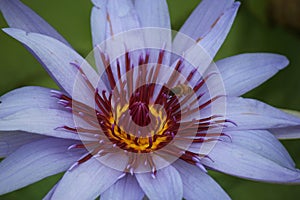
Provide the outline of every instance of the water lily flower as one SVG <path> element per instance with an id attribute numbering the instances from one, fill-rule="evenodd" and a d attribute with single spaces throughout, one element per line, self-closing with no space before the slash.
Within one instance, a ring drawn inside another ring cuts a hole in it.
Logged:
<path id="1" fill-rule="evenodd" d="M 0 133 L 1 139 L 0 156 L 5 158 L 0 164 L 0 194 L 11 192 L 47 177 L 65 171 L 63 177 L 43 199 L 94 199 L 100 196 L 103 199 L 143 199 L 144 195 L 151 199 L 231 199 L 224 190 L 208 175 L 207 170 L 214 170 L 250 180 L 278 183 L 300 183 L 300 173 L 292 159 L 278 139 L 299 137 L 300 119 L 256 100 L 239 97 L 262 83 L 288 65 L 288 60 L 284 56 L 268 53 L 247 53 L 223 59 L 213 64 L 212 60 L 224 41 L 232 25 L 240 4 L 232 0 L 203 0 L 187 20 L 173 40 L 171 30 L 167 3 L 163 0 L 93 0 L 91 23 L 93 42 L 95 49 L 87 59 L 78 54 L 66 40 L 39 16 L 18 0 L 0 0 L 0 9 L 10 28 L 3 29 L 3 31 L 22 43 L 41 63 L 58 85 L 60 90 L 29 86 L 17 89 L 7 93 L 0 98 Z M 91 65 L 90 59 L 94 59 L 97 72 Z"/>

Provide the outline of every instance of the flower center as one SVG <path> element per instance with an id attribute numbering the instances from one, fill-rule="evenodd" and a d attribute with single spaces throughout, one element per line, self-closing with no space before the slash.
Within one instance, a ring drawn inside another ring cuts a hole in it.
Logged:
<path id="1" fill-rule="evenodd" d="M 150 54 L 141 55 L 138 62 L 138 66 L 133 66 L 129 52 L 112 64 L 106 56 L 102 54 L 102 60 L 106 68 L 104 77 L 109 86 L 93 86 L 79 65 L 72 63 L 79 70 L 79 78 L 84 80 L 92 95 L 89 99 L 93 99 L 95 103 L 85 103 L 77 98 L 76 93 L 70 97 L 61 93 L 54 92 L 53 96 L 59 99 L 59 103 L 71 111 L 74 115 L 76 127 L 62 126 L 64 130 L 79 134 L 84 145 L 74 145 L 69 148 L 86 148 L 89 153 L 77 161 L 74 166 L 84 162 L 92 157 L 96 157 L 104 164 L 115 169 L 130 173 L 139 172 L 151 172 L 154 177 L 156 170 L 167 166 L 179 158 L 189 163 L 203 168 L 201 159 L 206 158 L 207 154 L 200 151 L 189 151 L 190 146 L 194 144 L 200 146 L 218 140 L 219 136 L 228 136 L 220 131 L 230 121 L 223 118 L 223 116 L 210 114 L 210 105 L 222 96 L 214 96 L 210 98 L 202 98 L 206 89 L 205 81 L 215 73 L 208 74 L 204 77 L 198 74 L 196 69 L 189 67 L 185 67 L 182 59 L 176 60 L 174 67 L 163 66 L 164 51 L 160 50 L 156 64 L 149 63 Z M 78 91 L 79 98 L 82 91 Z M 119 64 L 122 59 L 125 63 Z M 201 116 L 202 109 L 205 115 Z M 181 75 L 182 70 L 186 76 Z"/>
<path id="2" fill-rule="evenodd" d="M 152 114 L 152 112 L 150 112 L 149 114 L 149 106 L 144 102 L 133 102 L 129 107 L 130 111 L 130 115 L 131 115 L 133 121 L 140 126 L 144 127 L 145 126 L 149 125 L 151 121 L 150 117 L 150 113 Z"/>
<path id="3" fill-rule="evenodd" d="M 156 103 L 152 101 L 151 91 L 153 91 L 156 87 L 160 87 L 164 94 L 168 94 L 168 88 L 154 84 L 144 85 L 138 88 L 131 96 L 131 98 L 128 104 L 123 105 L 121 101 L 115 102 L 115 107 L 109 109 L 113 111 L 108 115 L 110 116 L 107 124 L 101 127 L 103 131 L 111 142 L 126 151 L 137 153 L 149 153 L 162 148 L 170 143 L 176 135 L 179 126 L 180 114 L 180 105 L 178 105 L 176 110 L 168 109 L 172 103 L 174 105 L 179 103 L 176 96 L 169 98 L 165 95 L 158 101 Z"/>

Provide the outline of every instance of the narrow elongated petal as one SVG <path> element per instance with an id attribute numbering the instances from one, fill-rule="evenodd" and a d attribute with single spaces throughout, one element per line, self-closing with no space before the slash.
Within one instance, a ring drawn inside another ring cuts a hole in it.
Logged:
<path id="1" fill-rule="evenodd" d="M 273 129 L 268 130 L 273 134 L 279 139 L 299 139 L 300 137 L 300 126 L 294 126 L 290 127 L 283 128 Z"/>
<path id="2" fill-rule="evenodd" d="M 119 0 L 109 0 L 107 3 L 107 13 L 108 11 L 107 18 L 107 22 L 109 27 L 108 32 L 111 36 L 120 33 L 133 29 L 138 28 L 140 28 L 140 25 L 136 11 L 134 8 L 133 3 L 131 0 L 118 1 Z"/>
<path id="3" fill-rule="evenodd" d="M 286 57 L 279 55 L 267 53 L 251 53 L 247 54 L 243 54 L 227 58 L 221 60 L 216 62 L 216 64 L 220 72 L 224 82 L 224 86 L 226 91 L 226 94 L 230 96 L 240 96 L 256 87 L 264 82 L 289 64 L 289 62 Z"/>
<path id="4" fill-rule="evenodd" d="M 182 28 L 179 35 L 178 34 L 174 40 L 173 48 L 177 52 L 186 52 L 192 51 L 196 43 L 202 47 L 207 53 L 212 59 L 218 50 L 221 46 L 225 39 L 232 25 L 238 9 L 240 4 L 239 2 L 231 3 L 234 1 L 227 1 L 223 0 L 221 1 L 213 0 L 211 5 L 211 1 L 207 0 L 200 4 L 198 8 L 194 11 L 192 15 Z M 197 28 L 203 30 L 199 32 L 195 31 L 196 26 Z M 199 27 L 193 24 L 199 21 Z M 185 34 L 190 37 L 188 38 L 182 35 Z M 215 12 L 214 7 L 216 7 L 216 11 Z"/>
<path id="5" fill-rule="evenodd" d="M 109 23 L 108 22 L 108 16 L 109 16 L 107 12 L 107 0 L 92 0 L 92 1 L 94 5 L 92 9 L 91 16 L 91 29 L 93 45 L 94 49 L 93 48 L 96 67 L 99 74 L 103 72 L 105 68 L 105 64 L 103 63 L 102 59 L 99 55 L 106 50 L 106 45 L 105 40 L 112 35 L 107 34 L 111 27 Z M 105 82 L 109 82 L 106 73 L 103 78 Z M 99 50 L 99 46 L 101 46 L 101 47 Z M 101 49 L 102 52 L 100 52 L 100 49 Z"/>
<path id="6" fill-rule="evenodd" d="M 134 0 L 134 5 L 141 23 L 142 28 L 143 27 L 156 27 L 170 29 L 170 19 L 167 2 L 164 0 L 143 0 L 145 1 Z"/>
<path id="7" fill-rule="evenodd" d="M 178 33 L 172 47 L 173 52 L 183 56 L 192 66 L 197 66 L 199 71 L 203 76 L 213 60 L 213 59 L 226 38 L 229 31 L 232 25 L 238 9 L 240 4 L 239 2 L 235 2 L 220 18 L 216 23 L 212 29 L 203 39 L 195 41 L 186 36 L 181 33 Z M 183 51 L 181 48 L 185 45 L 189 47 Z M 172 62 L 174 62 L 176 58 L 172 55 Z M 220 84 L 220 81 L 217 82 Z"/>
<path id="8" fill-rule="evenodd" d="M 221 142 L 217 143 L 208 155 L 213 161 L 204 159 L 203 164 L 215 170 L 223 172 L 232 175 L 252 180 L 281 183 L 293 183 L 299 181 L 300 175 L 300 171 L 285 165 L 282 165 L 282 163 L 277 162 L 279 157 L 277 154 L 283 155 L 286 152 L 281 152 L 281 150 L 276 150 L 272 147 L 273 143 L 267 143 L 271 141 L 270 140 L 262 143 L 258 141 L 261 144 L 256 144 L 256 137 L 251 137 L 250 134 L 248 139 L 252 141 L 247 141 L 249 144 L 244 147 L 245 141 L 239 143 L 235 143 L 234 134 L 232 134 L 232 142 Z M 286 163 L 290 163 L 289 159 L 286 159 Z M 275 147 L 278 144 L 274 143 Z M 253 147 L 249 148 L 251 144 Z M 280 159 L 284 158 L 282 156 Z M 273 148 L 273 152 L 271 151 Z M 271 150 L 267 149 L 270 148 Z"/>
<path id="9" fill-rule="evenodd" d="M 238 126 L 230 126 L 224 130 L 230 130 L 263 129 L 271 129 L 288 127 L 293 126 L 299 126 L 300 122 L 299 118 L 292 115 L 286 113 L 282 111 L 257 100 L 241 98 L 237 97 L 233 97 L 231 98 L 227 98 L 227 111 L 226 115 L 228 119 L 232 120 Z"/>
<path id="10" fill-rule="evenodd" d="M 14 90 L 0 97 L 0 118 L 5 117 L 9 115 L 25 109 L 32 108 L 41 108 L 58 109 L 62 109 L 63 107 L 58 104 L 56 99 L 50 96 L 51 94 L 51 90 L 46 88 L 31 86 L 27 87 L 25 87 Z"/>
<path id="11" fill-rule="evenodd" d="M 94 46 L 101 44 L 105 40 L 111 37 L 120 33 L 128 31 L 133 29 L 140 28 L 140 23 L 135 9 L 132 0 L 126 0 L 122 1 L 114 0 L 105 1 L 99 0 L 93 0 L 94 7 L 92 12 L 91 19 L 92 30 L 93 42 Z M 105 44 L 101 45 L 102 50 L 106 50 Z"/>
<path id="12" fill-rule="evenodd" d="M 122 32 L 127 31 L 131 29 L 143 27 L 154 27 L 165 28 L 170 29 L 170 20 L 169 16 L 168 7 L 166 1 L 160 1 L 156 0 L 152 1 L 134 1 L 134 5 L 129 1 L 120 2 L 118 1 L 111 1 L 103 0 L 105 1 L 94 0 L 93 2 L 94 6 L 92 11 L 91 20 L 93 40 L 94 46 L 103 42 L 107 38 L 115 34 Z M 129 19 L 129 24 L 127 20 L 126 23 L 122 23 L 122 20 L 126 20 Z M 107 35 L 108 32 L 111 35 Z"/>
<path id="13" fill-rule="evenodd" d="M 293 169 L 295 168 L 295 164 L 294 162 L 287 151 L 284 147 L 270 132 L 262 130 L 253 130 L 251 131 L 234 131 L 228 132 L 228 133 L 231 138 L 231 142 L 235 144 L 258 154 L 273 161 L 278 164 L 287 168 Z"/>
<path id="14" fill-rule="evenodd" d="M 63 138 L 71 139 L 75 139 L 79 140 L 79 136 L 76 134 L 64 131 L 58 128 L 65 126 L 74 127 L 74 121 L 73 123 L 72 113 L 67 112 L 53 109 L 47 109 L 39 108 L 33 109 L 28 109 L 20 111 L 6 117 L 0 119 L 0 131 L 24 131 L 49 136 Z"/>
<path id="15" fill-rule="evenodd" d="M 87 96 L 91 94 L 85 83 L 79 75 L 77 68 L 69 63 L 76 63 L 81 66 L 88 78 L 94 86 L 97 85 L 98 80 L 98 76 L 94 70 L 85 62 L 83 58 L 72 49 L 57 40 L 47 36 L 35 33 L 30 33 L 17 29 L 9 28 L 4 30 L 5 32 L 21 42 L 31 49 L 35 54 L 59 86 L 69 94 L 72 94 L 75 81 L 78 90 L 82 91 L 82 95 Z"/>
<path id="16" fill-rule="evenodd" d="M 182 179 L 183 185 L 183 197 L 186 199 L 195 200 L 202 199 L 202 198 L 215 200 L 222 199 L 230 199 L 230 198 L 222 188 L 207 174 L 195 166 L 189 164 L 181 160 L 177 160 L 173 165 L 179 172 Z"/>
<path id="17" fill-rule="evenodd" d="M 211 31 L 217 21 L 224 13 L 227 9 L 231 7 L 234 1 L 235 0 L 203 0 L 197 7 L 189 17 L 182 27 L 181 26 L 180 32 L 187 35 L 195 40 L 197 40 L 203 38 L 207 33 Z"/>
<path id="18" fill-rule="evenodd" d="M 159 55 L 161 49 L 164 48 L 171 50 L 172 37 L 171 30 L 170 18 L 169 14 L 168 7 L 166 0 L 143 0 L 145 1 L 134 0 L 134 5 L 140 21 L 141 23 L 141 27 L 144 28 L 150 27 L 156 29 L 150 30 L 144 30 L 145 45 L 148 47 L 154 47 L 157 49 L 150 51 L 149 56 L 150 54 L 149 63 L 157 63 Z M 168 51 L 166 51 L 164 55 L 163 64 L 169 66 L 170 62 L 170 56 Z"/>
<path id="19" fill-rule="evenodd" d="M 117 181 L 118 177 L 123 173 L 110 168 L 109 168 L 101 164 L 97 159 L 91 158 L 91 159 L 80 165 L 74 169 L 65 173 L 63 177 L 60 181 L 55 190 L 52 197 L 54 199 L 94 199 L 97 197 Z"/>
<path id="20" fill-rule="evenodd" d="M 108 0 L 107 3 L 107 25 L 106 38 L 111 38 L 106 45 L 106 52 L 111 60 L 118 58 L 128 52 L 139 49 L 144 48 L 144 39 L 143 35 L 142 30 L 138 30 L 141 26 L 138 16 L 133 4 L 132 0 L 125 0 L 121 1 L 117 0 Z M 131 53 L 132 62 L 131 64 L 135 66 L 137 65 L 140 56 L 141 51 Z M 119 63 L 125 63 L 124 57 L 120 59 L 123 60 Z"/>
<path id="21" fill-rule="evenodd" d="M 0 187 L 0 195 L 20 188 L 42 179 L 48 176 L 56 174 L 66 170 L 78 159 L 83 152 L 74 150 L 72 151 L 68 151 L 68 146 L 72 145 L 76 141 L 69 140 L 65 140 L 50 138 L 45 139 L 30 143 L 23 146 L 0 163 L 0 180 L 1 178 Z"/>
<path id="22" fill-rule="evenodd" d="M 0 157 L 6 157 L 12 153 L 17 149 L 22 146 L 28 143 L 30 143 L 44 138 L 46 138 L 40 135 L 29 133 L 18 131 L 13 131 L 11 132 L 0 132 Z"/>
<path id="23" fill-rule="evenodd" d="M 161 169 L 157 171 L 157 174 L 155 179 L 153 179 L 150 173 L 143 173 L 137 174 L 135 175 L 139 184 L 145 193 L 150 199 L 157 200 L 163 199 L 168 200 L 181 200 L 183 195 L 183 187 L 181 178 L 177 170 L 173 167 L 172 166 L 168 166 L 168 167 Z"/>
<path id="24" fill-rule="evenodd" d="M 210 55 L 213 59 L 226 38 L 230 30 L 238 10 L 240 3 L 238 2 L 234 2 L 236 3 L 233 3 L 232 7 L 225 11 L 224 13 L 216 23 L 212 29 L 198 44 L 206 50 L 209 56 Z"/>
<path id="25" fill-rule="evenodd" d="M 108 26 L 107 21 L 107 10 L 106 6 L 107 4 L 107 0 L 95 0 L 93 1 L 94 7 L 92 8 L 91 17 L 91 30 L 92 34 L 93 44 L 94 47 L 99 44 L 100 44 L 106 39 L 106 35 Z"/>
<path id="26" fill-rule="evenodd" d="M 144 193 L 143 191 L 138 184 L 134 176 L 128 175 L 118 181 L 114 184 L 107 190 L 102 194 L 101 195 L 101 200 L 112 200 L 110 199 L 119 200 L 139 200 L 143 199 L 144 195 Z"/>
<path id="27" fill-rule="evenodd" d="M 0 9 L 9 26 L 13 28 L 16 28 L 21 29 L 27 32 L 34 32 L 43 34 L 54 38 L 60 41 L 69 46 L 71 46 L 57 31 L 31 9 L 18 0 L 0 0 Z"/>
<path id="28" fill-rule="evenodd" d="M 94 7 L 92 13 L 91 19 L 92 27 L 93 42 L 94 46 L 99 45 L 99 47 L 109 55 L 111 59 L 115 59 L 113 52 L 120 52 L 116 49 L 122 49 L 121 54 L 125 54 L 125 49 L 130 50 L 131 45 L 137 40 L 142 42 L 142 38 L 141 34 L 133 33 L 129 34 L 125 34 L 115 37 L 117 35 L 134 29 L 141 28 L 137 13 L 131 0 L 126 0 L 122 1 L 114 0 L 105 1 L 99 0 L 93 0 Z M 109 40 L 107 44 L 102 42 L 107 39 L 114 37 L 113 40 Z M 117 47 L 110 47 L 115 44 L 113 43 L 116 42 Z M 96 56 L 96 61 L 98 61 L 97 58 Z M 116 55 L 119 57 L 121 55 Z"/>

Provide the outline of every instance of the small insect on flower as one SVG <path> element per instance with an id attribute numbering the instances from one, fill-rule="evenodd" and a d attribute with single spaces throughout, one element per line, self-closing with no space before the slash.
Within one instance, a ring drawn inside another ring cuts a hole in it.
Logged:
<path id="1" fill-rule="evenodd" d="M 178 84 L 178 85 L 170 89 L 170 90 L 169 94 L 170 98 L 174 96 L 175 94 L 178 98 L 181 97 L 185 96 L 189 94 L 194 90 L 191 87 L 185 84 Z"/>

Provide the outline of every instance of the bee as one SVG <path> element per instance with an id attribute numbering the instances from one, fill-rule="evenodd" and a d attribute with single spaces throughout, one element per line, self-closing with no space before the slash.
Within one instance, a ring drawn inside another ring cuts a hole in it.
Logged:
<path id="1" fill-rule="evenodd" d="M 184 96 L 185 96 L 191 93 L 193 90 L 192 88 L 185 84 L 180 84 L 170 89 L 169 94 L 169 98 L 173 97 L 175 94 L 178 98 Z"/>

